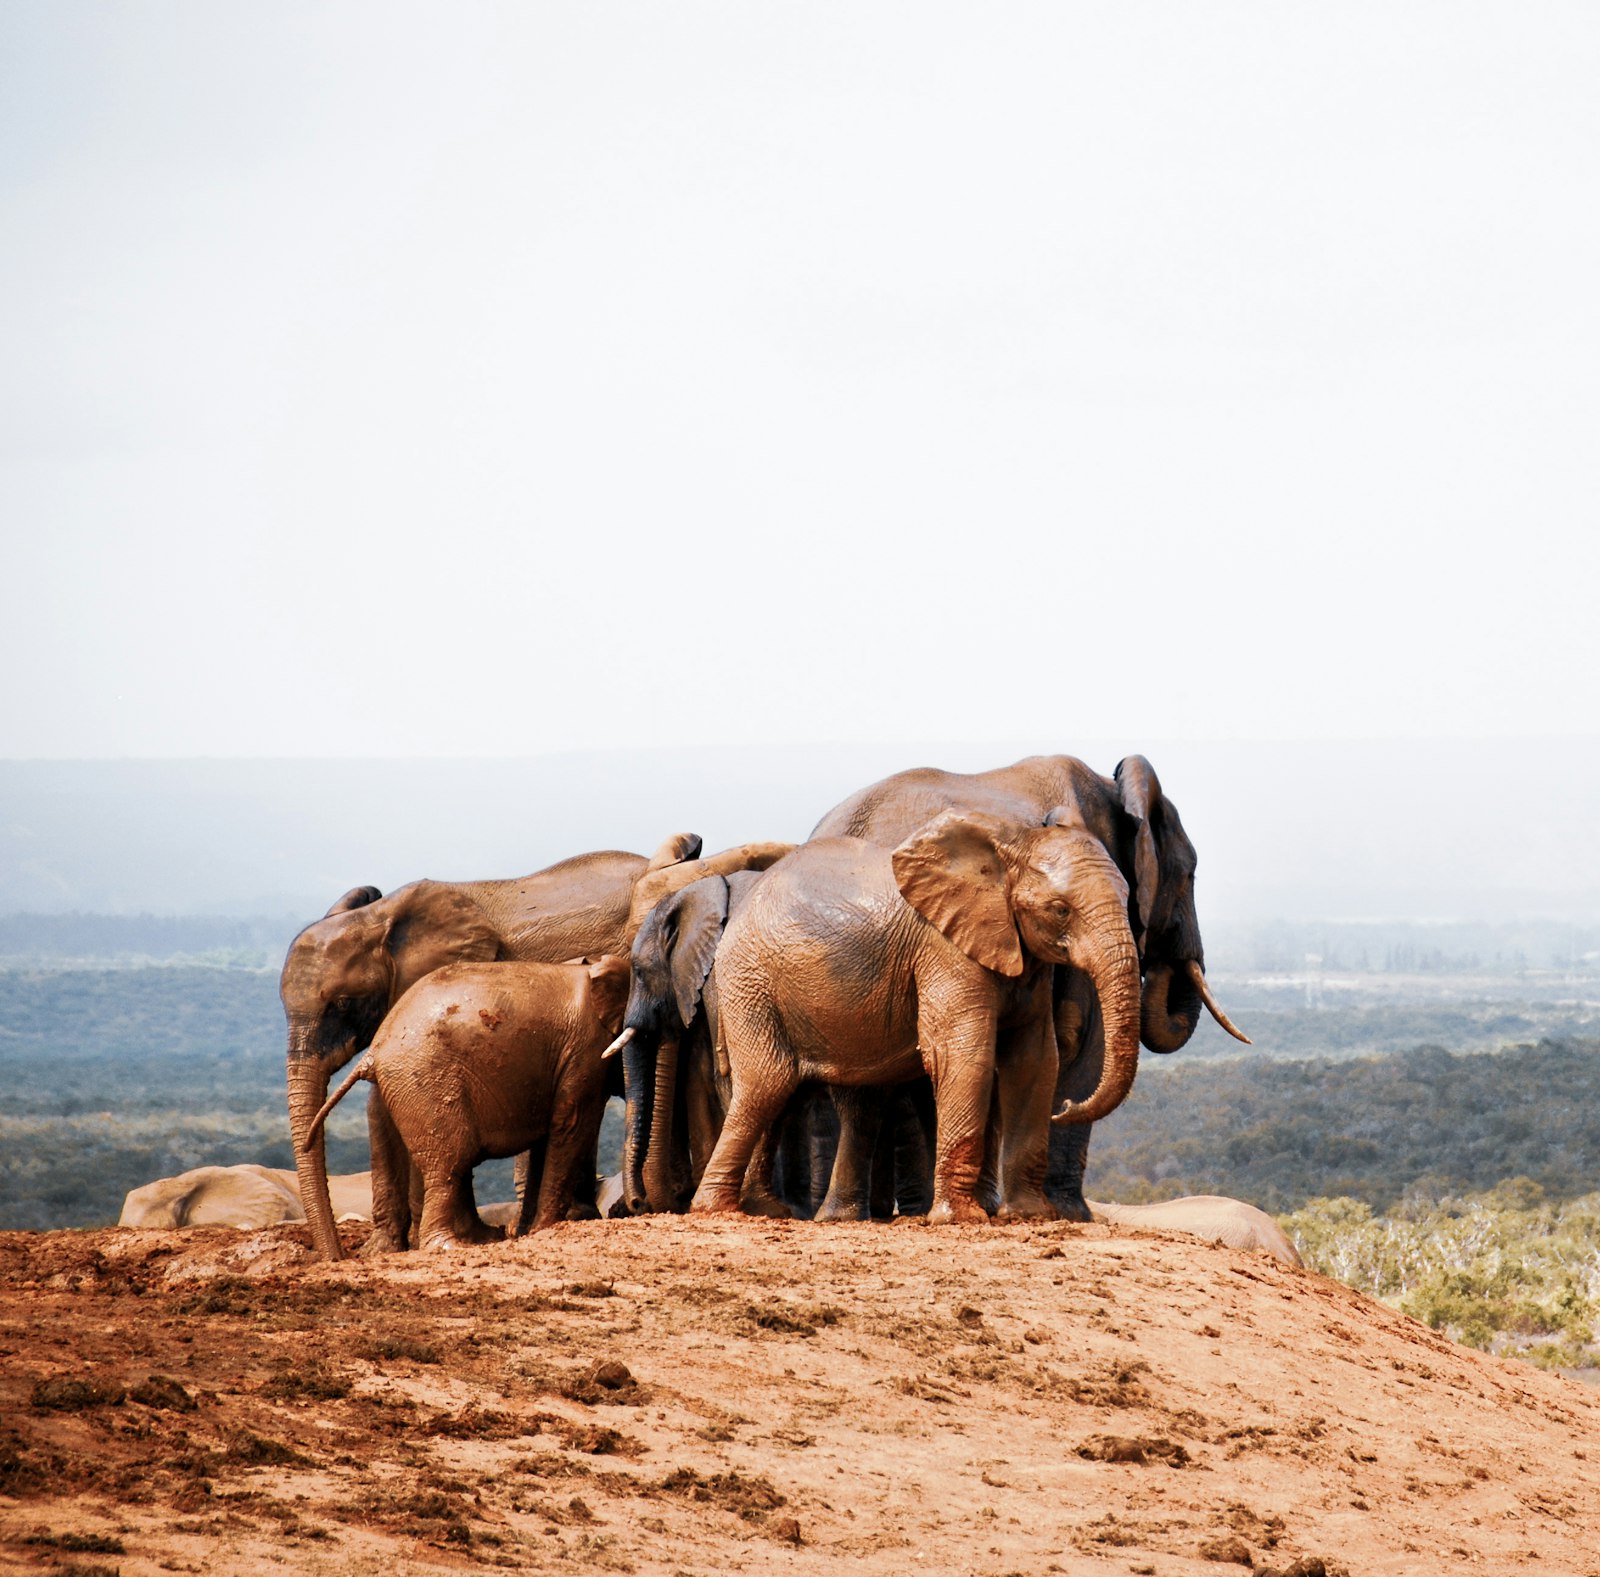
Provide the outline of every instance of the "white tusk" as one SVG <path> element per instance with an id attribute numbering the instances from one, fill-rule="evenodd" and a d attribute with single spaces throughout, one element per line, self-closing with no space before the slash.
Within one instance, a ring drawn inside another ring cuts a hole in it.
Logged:
<path id="1" fill-rule="evenodd" d="M 625 1028 L 621 1033 L 602 1053 L 602 1060 L 609 1059 L 624 1049 L 632 1040 L 635 1036 L 636 1032 L 635 1028 Z"/>
<path id="2" fill-rule="evenodd" d="M 1249 1037 L 1237 1028 L 1219 1006 L 1213 996 L 1201 967 L 1196 960 L 1190 958 L 1187 962 L 1187 971 L 1207 1009 L 1218 1024 L 1233 1037 L 1245 1044 L 1253 1044 Z"/>

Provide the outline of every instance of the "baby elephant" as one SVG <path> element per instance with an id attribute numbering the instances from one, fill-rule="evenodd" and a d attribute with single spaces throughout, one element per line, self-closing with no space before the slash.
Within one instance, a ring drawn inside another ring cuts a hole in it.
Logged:
<path id="1" fill-rule="evenodd" d="M 592 1178 L 605 1096 L 604 1049 L 620 1030 L 631 978 L 627 955 L 557 964 L 526 962 L 460 963 L 440 968 L 414 984 L 391 1009 L 372 1041 L 368 1056 L 318 1113 L 304 1143 L 314 1143 L 327 1114 L 359 1078 L 374 1082 L 423 1182 L 420 1247 L 491 1238 L 476 1213 L 471 1186 L 472 1169 L 482 1161 L 530 1152 L 529 1185 L 512 1236 L 565 1219 L 580 1182 Z"/>

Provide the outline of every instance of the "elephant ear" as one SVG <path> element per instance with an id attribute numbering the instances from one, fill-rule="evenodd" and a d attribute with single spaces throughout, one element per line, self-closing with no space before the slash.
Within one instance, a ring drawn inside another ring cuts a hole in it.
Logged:
<path id="1" fill-rule="evenodd" d="M 990 817 L 946 811 L 921 827 L 893 851 L 891 861 L 897 885 L 906 902 L 974 961 L 1003 975 L 1014 977 L 1023 973 L 1024 958 L 1010 907 L 1008 868 L 1001 847 L 1010 829 Z"/>
<path id="2" fill-rule="evenodd" d="M 651 871 L 698 858 L 702 849 L 702 839 L 695 833 L 680 833 L 671 836 L 662 843 L 651 857 L 646 869 Z"/>
<path id="3" fill-rule="evenodd" d="M 469 896 L 448 884 L 422 881 L 394 896 L 395 910 L 388 923 L 385 945 L 395 964 L 395 997 L 417 980 L 448 963 L 494 960 L 499 954 L 500 937 L 479 905 Z"/>
<path id="4" fill-rule="evenodd" d="M 613 955 L 608 954 L 587 965 L 591 1006 L 609 1035 L 615 1035 L 621 1028 L 631 980 L 630 960 L 627 954 Z"/>
<path id="5" fill-rule="evenodd" d="M 728 917 L 729 885 L 723 877 L 715 876 L 699 881 L 685 891 L 677 908 L 677 933 L 671 953 L 671 977 L 678 1014 L 685 1028 L 689 1027 L 699 1009 L 704 989 Z"/>
<path id="6" fill-rule="evenodd" d="M 1160 876 L 1160 866 L 1154 822 L 1164 804 L 1159 781 L 1149 762 L 1143 756 L 1131 756 L 1119 762 L 1114 774 L 1119 790 L 1124 811 L 1135 820 L 1134 853 L 1135 895 L 1137 914 L 1136 932 L 1141 951 L 1153 917 Z"/>
<path id="7" fill-rule="evenodd" d="M 373 885 L 363 885 L 352 888 L 339 898 L 326 912 L 325 918 L 344 913 L 367 906 L 381 899 L 383 893 Z"/>

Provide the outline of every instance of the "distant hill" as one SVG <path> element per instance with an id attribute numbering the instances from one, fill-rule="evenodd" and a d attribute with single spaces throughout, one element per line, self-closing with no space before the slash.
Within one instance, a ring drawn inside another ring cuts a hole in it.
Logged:
<path id="1" fill-rule="evenodd" d="M 893 770 L 924 763 L 975 771 L 1034 751 L 1070 749 L 1104 772 L 1133 750 L 1150 755 L 1200 851 L 1199 899 L 1207 932 L 1264 921 L 1316 918 L 1490 922 L 1536 917 L 1572 923 L 1600 923 L 1600 740 L 1486 743 L 1274 744 L 1075 740 L 1064 730 L 1013 742 L 856 746 L 799 743 L 790 751 L 691 745 L 679 750 L 601 752 L 504 761 L 152 761 L 0 762 L 0 912 L 313 917 L 350 886 L 371 881 L 386 890 L 422 875 L 450 878 L 521 874 L 585 849 L 625 847 L 648 853 L 671 831 L 697 830 L 713 848 L 750 838 L 804 838 L 824 811 L 853 790 Z"/>

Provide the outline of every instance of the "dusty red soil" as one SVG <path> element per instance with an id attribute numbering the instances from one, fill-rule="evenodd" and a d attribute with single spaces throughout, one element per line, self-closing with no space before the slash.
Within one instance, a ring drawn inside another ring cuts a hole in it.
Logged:
<path id="1" fill-rule="evenodd" d="M 1600 1574 L 1600 1399 L 1567 1380 L 1467 1350 L 1327 1279 L 1217 1247 L 1103 1226 L 945 1228 L 660 1219 L 565 1226 L 517 1244 L 326 1266 L 310 1257 L 304 1230 L 0 1234 L 0 1571 L 410 1573 L 499 1567 L 540 1572 L 1192 1573 L 1409 1574 L 1471 1571 Z"/>

